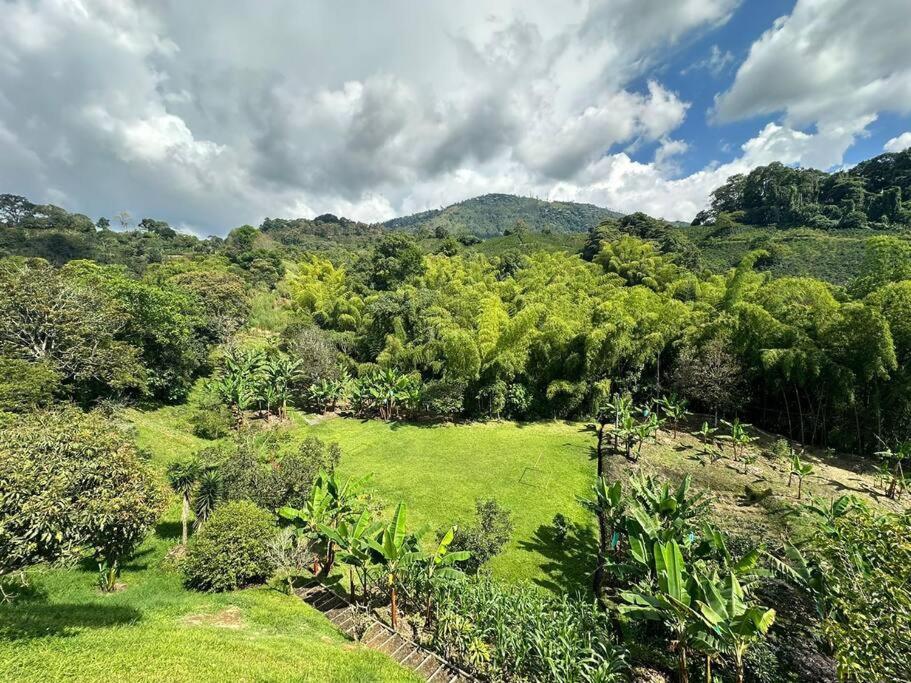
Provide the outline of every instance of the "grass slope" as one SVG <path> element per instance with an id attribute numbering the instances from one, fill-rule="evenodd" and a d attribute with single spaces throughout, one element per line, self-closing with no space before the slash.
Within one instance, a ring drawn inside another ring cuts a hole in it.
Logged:
<path id="1" fill-rule="evenodd" d="M 179 507 L 175 500 L 154 532 L 125 567 L 121 578 L 125 590 L 105 596 L 95 588 L 96 571 L 90 562 L 70 569 L 46 569 L 29 572 L 30 588 L 10 604 L 0 604 L 0 681 L 100 681 L 123 680 L 160 681 L 419 681 L 387 657 L 347 640 L 317 611 L 296 598 L 262 587 L 221 594 L 209 594 L 186 590 L 165 556 L 179 539 Z M 128 411 L 129 420 L 136 426 L 139 445 L 150 454 L 153 467 L 163 475 L 166 463 L 193 452 L 207 443 L 188 433 L 184 408 L 168 407 L 152 412 Z"/>

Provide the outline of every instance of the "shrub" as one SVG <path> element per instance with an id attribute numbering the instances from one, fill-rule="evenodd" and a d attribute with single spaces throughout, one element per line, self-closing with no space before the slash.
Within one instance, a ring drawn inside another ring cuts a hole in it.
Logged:
<path id="1" fill-rule="evenodd" d="M 622 650 L 611 644 L 610 616 L 592 603 L 564 596 L 551 596 L 527 584 L 507 585 L 496 582 L 487 577 L 469 577 L 437 584 L 433 602 L 434 610 L 432 644 L 437 650 L 467 668 L 494 680 L 573 681 L 600 681 L 605 683 L 625 680 L 626 663 Z"/>
<path id="2" fill-rule="evenodd" d="M 495 500 L 476 500 L 476 520 L 474 524 L 458 529 L 450 546 L 452 552 L 466 550 L 470 552 L 470 557 L 465 563 L 465 570 L 469 573 L 476 573 L 483 564 L 500 552 L 509 540 L 513 530 L 510 512 L 499 505 Z"/>
<path id="3" fill-rule="evenodd" d="M 91 551 L 103 573 L 103 588 L 110 589 L 117 577 L 121 560 L 130 554 L 158 518 L 164 499 L 162 491 L 138 456 L 134 445 L 124 432 L 115 428 L 98 412 L 84 413 L 74 408 L 36 413 L 12 421 L 0 431 L 0 575 L 43 561 L 51 562 L 73 558 L 85 551 Z"/>
<path id="4" fill-rule="evenodd" d="M 60 392 L 61 376 L 46 362 L 31 363 L 20 359 L 0 358 L 0 411 L 23 412 L 51 403 L 55 393 Z"/>
<path id="5" fill-rule="evenodd" d="M 260 454 L 253 440 L 245 440 L 239 443 L 233 452 L 221 460 L 218 467 L 221 477 L 226 498 L 230 500 L 248 500 L 265 509 L 274 510 L 286 505 L 300 507 L 309 496 L 312 485 L 320 471 L 333 472 L 340 459 L 341 453 L 337 444 L 326 444 L 319 439 L 311 436 L 302 443 L 297 451 L 280 455 L 270 453 L 268 461 Z"/>
<path id="6" fill-rule="evenodd" d="M 217 591 L 231 590 L 263 582 L 272 574 L 273 566 L 270 556 L 270 543 L 276 532 L 273 515 L 248 501 L 234 501 L 217 508 L 201 531 L 190 540 L 182 566 L 186 585 L 200 590 Z"/>
<path id="7" fill-rule="evenodd" d="M 229 408 L 223 404 L 207 408 L 195 410 L 190 419 L 194 435 L 200 438 L 212 440 L 221 438 L 231 433 L 235 420 Z"/>

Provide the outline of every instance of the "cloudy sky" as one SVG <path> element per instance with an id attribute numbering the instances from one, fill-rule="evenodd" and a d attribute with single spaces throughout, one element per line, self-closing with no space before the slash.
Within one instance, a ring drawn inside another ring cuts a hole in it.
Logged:
<path id="1" fill-rule="evenodd" d="M 206 3 L 170 0 L 0 0 L 0 189 L 96 217 L 128 209 L 134 217 L 153 216 L 202 234 L 223 234 L 232 227 L 271 216 L 310 216 L 327 211 L 363 220 L 381 220 L 493 191 L 590 202 L 622 211 L 641 210 L 671 219 L 690 220 L 725 177 L 771 161 L 829 169 L 911 145 L 911 64 L 906 27 L 911 25 L 910 0 L 674 0 L 323 0 L 224 0 Z"/>

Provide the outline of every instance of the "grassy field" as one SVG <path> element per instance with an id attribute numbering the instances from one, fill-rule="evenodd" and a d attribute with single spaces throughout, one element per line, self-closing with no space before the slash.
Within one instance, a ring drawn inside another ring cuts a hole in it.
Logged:
<path id="1" fill-rule="evenodd" d="M 122 592 L 104 596 L 95 589 L 93 566 L 32 572 L 30 591 L 10 605 L 0 605 L 0 680 L 158 680 L 303 681 L 414 680 L 389 659 L 343 639 L 323 617 L 298 600 L 264 588 L 214 595 L 186 591 L 165 558 L 179 535 L 176 502 L 124 572 Z M 508 580 L 529 580 L 546 589 L 587 592 L 593 560 L 594 527 L 577 499 L 586 495 L 594 478 L 593 434 L 585 424 L 560 422 L 418 425 L 294 414 L 291 424 L 269 432 L 279 448 L 292 448 L 310 434 L 342 446 L 341 475 L 371 478 L 367 486 L 380 504 L 390 510 L 399 499 L 409 504 L 409 526 L 438 528 L 472 520 L 476 498 L 493 498 L 512 512 L 515 528 L 510 546 L 490 564 L 495 576 Z M 610 476 L 623 480 L 635 471 L 650 472 L 674 483 L 690 473 L 696 487 L 709 493 L 717 522 L 733 533 L 768 542 L 789 534 L 800 518 L 795 515 L 796 487 L 787 488 L 788 466 L 762 454 L 744 475 L 741 464 L 728 460 L 702 464 L 696 439 L 663 433 L 659 443 L 646 445 L 636 465 L 616 456 L 609 459 Z M 167 463 L 212 444 L 191 435 L 183 406 L 149 411 L 129 410 L 125 415 L 154 468 L 162 474 Z M 856 461 L 810 456 L 817 470 L 804 484 L 804 497 L 853 493 L 881 505 L 894 505 L 879 494 L 867 464 Z M 575 523 L 565 543 L 556 543 L 551 522 L 558 511 Z M 746 486 L 770 493 L 759 501 L 744 495 Z M 773 437 L 764 435 L 756 445 L 765 454 Z"/>
<path id="2" fill-rule="evenodd" d="M 175 501 L 150 537 L 123 570 L 121 591 L 106 596 L 97 590 L 95 568 L 89 563 L 70 569 L 51 569 L 29 572 L 29 588 L 11 604 L 0 604 L 0 681 L 110 681 L 115 680 L 168 681 L 418 681 L 387 657 L 347 640 L 318 612 L 299 600 L 265 587 L 221 594 L 209 594 L 186 590 L 165 556 L 179 539 L 179 512 Z M 163 473 L 166 462 L 194 451 L 206 443 L 185 432 L 182 408 L 165 408 L 153 413 L 131 412 L 140 445 L 151 454 L 154 468 Z"/>

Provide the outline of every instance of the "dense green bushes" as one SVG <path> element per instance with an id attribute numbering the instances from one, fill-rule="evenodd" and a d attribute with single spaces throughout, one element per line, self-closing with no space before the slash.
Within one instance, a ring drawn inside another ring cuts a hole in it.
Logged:
<path id="1" fill-rule="evenodd" d="M 269 578 L 274 568 L 270 556 L 270 542 L 276 532 L 274 516 L 249 501 L 232 501 L 221 506 L 214 512 L 202 530 L 191 538 L 181 565 L 187 585 L 200 590 L 219 591 L 231 590 L 262 582 Z"/>
<path id="2" fill-rule="evenodd" d="M 565 596 L 551 596 L 529 585 L 506 585 L 482 576 L 442 582 L 437 585 L 433 601 L 434 609 L 429 637 L 430 644 L 446 656 L 472 671 L 496 680 L 573 681 L 597 681 L 603 683 L 626 680 L 626 664 L 622 648 L 616 647 L 611 631 L 611 617 L 592 602 Z"/>

